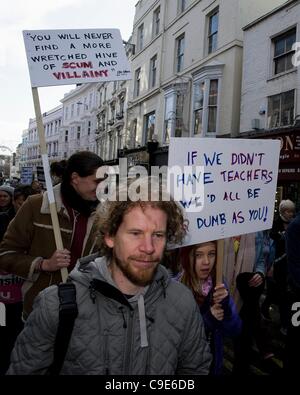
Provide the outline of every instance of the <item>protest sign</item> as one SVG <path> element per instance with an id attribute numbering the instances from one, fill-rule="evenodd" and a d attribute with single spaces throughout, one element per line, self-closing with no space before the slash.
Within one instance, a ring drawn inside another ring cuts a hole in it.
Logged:
<path id="1" fill-rule="evenodd" d="M 24 166 L 23 168 L 22 166 L 20 180 L 22 184 L 31 184 L 33 177 L 33 170 L 32 166 Z"/>
<path id="2" fill-rule="evenodd" d="M 184 244 L 189 245 L 207 241 L 220 239 L 272 228 L 279 159 L 280 142 L 275 140 L 194 138 L 171 138 L 169 152 L 169 165 L 168 186 L 172 195 L 178 195 L 178 189 L 185 188 L 180 198 L 176 199 L 185 211 L 188 222 L 188 235 Z"/>
<path id="3" fill-rule="evenodd" d="M 36 167 L 37 173 L 37 179 L 42 186 L 44 190 L 46 187 L 46 181 L 45 177 L 44 168 L 43 166 L 38 166 Z"/>
<path id="4" fill-rule="evenodd" d="M 23 35 L 26 51 L 32 87 L 37 87 L 61 85 L 122 80 L 127 80 L 131 78 L 130 66 L 127 59 L 119 29 L 92 29 L 64 30 L 27 30 L 23 31 Z"/>

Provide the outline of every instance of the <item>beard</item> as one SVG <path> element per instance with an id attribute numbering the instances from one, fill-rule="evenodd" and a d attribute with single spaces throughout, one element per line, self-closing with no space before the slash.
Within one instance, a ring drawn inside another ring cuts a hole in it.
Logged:
<path id="1" fill-rule="evenodd" d="M 117 266 L 122 272 L 125 277 L 132 283 L 137 286 L 145 287 L 151 283 L 157 271 L 157 267 L 160 261 L 159 259 L 140 257 L 129 257 L 125 262 L 118 259 L 114 253 L 113 259 Z M 141 260 L 146 261 L 153 262 L 151 267 L 147 268 L 137 268 L 132 266 L 130 260 Z"/>

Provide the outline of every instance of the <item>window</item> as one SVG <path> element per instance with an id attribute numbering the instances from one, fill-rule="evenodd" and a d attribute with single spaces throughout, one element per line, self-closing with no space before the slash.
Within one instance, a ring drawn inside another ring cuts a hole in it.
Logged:
<path id="1" fill-rule="evenodd" d="M 109 155 L 108 159 L 112 159 L 113 153 L 113 149 L 114 149 L 113 145 L 114 141 L 113 140 L 113 136 L 111 132 L 109 135 L 109 144 L 108 157 Z"/>
<path id="2" fill-rule="evenodd" d="M 138 27 L 137 45 L 137 47 L 140 52 L 143 48 L 144 34 L 144 24 L 143 24 Z"/>
<path id="3" fill-rule="evenodd" d="M 194 135 L 213 135 L 217 133 L 218 100 L 219 80 L 217 79 L 203 79 L 205 80 L 197 81 L 194 85 L 194 91 L 193 110 L 194 114 L 193 118 L 194 122 L 193 131 L 194 129 Z"/>
<path id="4" fill-rule="evenodd" d="M 145 116 L 144 133 L 144 143 L 145 145 L 148 141 L 152 140 L 154 134 L 155 128 L 155 112 L 151 112 L 153 113 L 150 113 Z"/>
<path id="5" fill-rule="evenodd" d="M 116 109 L 115 105 L 115 101 L 113 101 L 110 105 L 110 121 L 109 119 L 108 123 L 111 127 L 114 123 L 115 121 L 115 109 Z"/>
<path id="6" fill-rule="evenodd" d="M 183 70 L 184 60 L 184 47 L 185 35 L 183 34 L 177 38 L 176 41 L 176 72 L 180 72 Z"/>
<path id="7" fill-rule="evenodd" d="M 115 153 L 117 158 L 118 150 L 122 148 L 122 132 L 121 128 L 119 128 L 117 129 L 116 142 L 116 148 Z"/>
<path id="8" fill-rule="evenodd" d="M 150 63 L 150 85 L 149 83 L 151 89 L 152 88 L 156 85 L 156 81 L 157 63 L 157 55 L 155 55 L 155 56 L 151 58 Z"/>
<path id="9" fill-rule="evenodd" d="M 68 142 L 68 130 L 66 130 L 65 133 L 65 142 Z"/>
<path id="10" fill-rule="evenodd" d="M 218 88 L 218 80 L 210 80 L 209 94 L 208 103 L 208 121 L 207 132 L 208 134 L 212 133 L 216 133 L 217 112 L 217 108 Z"/>
<path id="11" fill-rule="evenodd" d="M 204 98 L 205 82 L 203 81 L 200 83 L 195 85 L 194 92 L 194 134 L 202 134 L 203 130 L 202 125 L 203 110 L 204 102 Z"/>
<path id="12" fill-rule="evenodd" d="M 295 51 L 291 50 L 293 45 L 296 40 L 296 29 L 293 29 L 288 32 L 273 39 L 274 53 L 273 61 L 274 65 L 274 73 L 275 75 L 286 71 L 293 68 L 292 60 L 293 54 L 294 56 Z"/>
<path id="13" fill-rule="evenodd" d="M 100 116 L 100 128 L 102 132 L 105 131 L 106 114 L 106 113 L 107 112 L 103 111 Z"/>
<path id="14" fill-rule="evenodd" d="M 182 137 L 184 128 L 184 123 L 183 119 L 184 113 L 184 88 L 180 85 L 175 88 L 171 89 L 165 96 L 165 102 L 164 125 L 164 132 L 163 141 L 168 144 L 170 140 L 170 137 Z"/>
<path id="15" fill-rule="evenodd" d="M 216 9 L 209 17 L 208 36 L 208 54 L 209 54 L 216 51 L 217 47 L 218 28 L 219 10 L 220 9 Z"/>
<path id="16" fill-rule="evenodd" d="M 122 116 L 123 117 L 124 112 L 125 100 L 125 96 L 121 96 L 119 102 L 119 116 Z"/>
<path id="17" fill-rule="evenodd" d="M 183 112 L 184 100 L 184 96 L 181 91 L 177 91 L 176 96 L 176 110 L 175 114 L 176 118 L 175 129 L 175 137 L 182 137 L 183 121 Z"/>
<path id="18" fill-rule="evenodd" d="M 81 128 L 79 125 L 77 128 L 77 139 L 80 139 L 80 134 Z"/>
<path id="19" fill-rule="evenodd" d="M 131 121 L 130 127 L 127 131 L 126 140 L 126 144 L 129 149 L 135 148 L 136 147 L 136 143 L 137 125 L 137 119 L 135 119 Z"/>
<path id="20" fill-rule="evenodd" d="M 164 142 L 168 144 L 170 141 L 170 137 L 174 135 L 173 134 L 172 132 L 175 119 L 174 102 L 174 92 L 171 93 L 166 95 L 165 98 L 165 105 L 164 126 Z"/>
<path id="21" fill-rule="evenodd" d="M 131 143 L 131 147 L 134 148 L 136 147 L 136 143 L 137 129 L 137 120 L 136 118 L 133 122 L 132 128 Z"/>
<path id="22" fill-rule="evenodd" d="M 268 97 L 268 128 L 270 129 L 282 126 L 292 125 L 294 121 L 294 89 L 286 92 Z"/>
<path id="23" fill-rule="evenodd" d="M 160 28 L 160 7 L 159 7 L 154 11 L 153 16 L 153 21 L 152 36 L 153 38 L 159 34 Z"/>
<path id="24" fill-rule="evenodd" d="M 90 135 L 91 127 L 91 121 L 88 121 L 88 137 Z"/>
<path id="25" fill-rule="evenodd" d="M 141 74 L 141 70 L 140 68 L 135 71 L 135 78 L 134 95 L 136 97 L 138 97 L 140 93 L 140 80 Z"/>
<path id="26" fill-rule="evenodd" d="M 186 7 L 186 0 L 178 0 L 178 14 L 179 14 L 185 11 Z"/>

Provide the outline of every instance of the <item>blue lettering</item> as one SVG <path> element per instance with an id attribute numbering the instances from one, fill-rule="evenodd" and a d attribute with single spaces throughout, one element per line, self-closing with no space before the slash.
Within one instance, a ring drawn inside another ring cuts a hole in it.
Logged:
<path id="1" fill-rule="evenodd" d="M 256 188 L 254 189 L 249 189 L 247 190 L 248 198 L 254 198 L 254 199 L 259 197 L 259 194 L 260 188 Z"/>
<path id="2" fill-rule="evenodd" d="M 201 229 L 203 227 L 207 228 L 226 224 L 226 218 L 225 213 L 221 213 L 216 215 L 211 215 L 207 218 L 202 218 L 198 217 L 197 219 L 197 223 L 198 229 Z"/>
<path id="3" fill-rule="evenodd" d="M 197 207 L 204 205 L 202 203 L 201 197 L 197 196 L 199 197 L 192 198 L 188 201 L 186 200 L 180 201 L 180 203 L 183 207 L 184 209 L 188 208 L 192 205 L 194 204 Z"/>
<path id="4" fill-rule="evenodd" d="M 220 165 L 222 164 L 220 158 L 221 155 L 223 155 L 223 153 L 217 153 L 215 151 L 212 158 L 209 157 L 204 153 L 205 166 L 209 166 L 207 165 L 213 166 L 215 164 Z"/>
<path id="5" fill-rule="evenodd" d="M 239 223 L 243 223 L 245 220 L 242 214 L 242 211 L 240 211 L 237 213 L 234 212 L 233 214 L 232 223 L 235 224 Z"/>
<path id="6" fill-rule="evenodd" d="M 215 182 L 210 178 L 212 173 L 208 172 L 205 172 L 204 175 L 204 184 L 207 184 Z"/>
<path id="7" fill-rule="evenodd" d="M 256 210 L 257 209 L 253 210 L 249 209 L 249 221 L 257 220 L 261 221 L 266 222 L 267 218 L 268 208 L 267 206 L 260 208 Z"/>

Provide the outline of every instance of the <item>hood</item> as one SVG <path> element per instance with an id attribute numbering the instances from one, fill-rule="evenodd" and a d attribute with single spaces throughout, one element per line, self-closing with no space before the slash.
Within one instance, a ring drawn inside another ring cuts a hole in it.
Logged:
<path id="1" fill-rule="evenodd" d="M 57 212 L 60 212 L 63 207 L 64 209 L 63 203 L 61 198 L 60 185 L 61 184 L 59 184 L 55 186 L 54 185 L 53 190 Z M 50 214 L 50 207 L 48 197 L 48 193 L 46 190 L 43 194 L 42 204 L 40 212 L 43 214 Z"/>
<path id="2" fill-rule="evenodd" d="M 69 277 L 72 281 L 77 282 L 85 287 L 90 289 L 90 296 L 95 304 L 96 292 L 100 293 L 106 297 L 114 300 L 122 305 L 118 308 L 122 314 L 124 322 L 123 328 L 127 327 L 123 310 L 123 306 L 127 306 L 132 311 L 137 304 L 139 316 L 141 347 L 148 347 L 147 328 L 146 318 L 153 323 L 155 320 L 147 315 L 147 308 L 162 295 L 166 298 L 166 289 L 169 283 L 170 279 L 167 269 L 160 265 L 158 265 L 156 273 L 151 284 L 145 287 L 139 292 L 128 300 L 119 289 L 112 278 L 108 268 L 109 262 L 105 257 L 101 257 L 97 254 L 94 254 L 80 259 L 71 273 Z"/>

